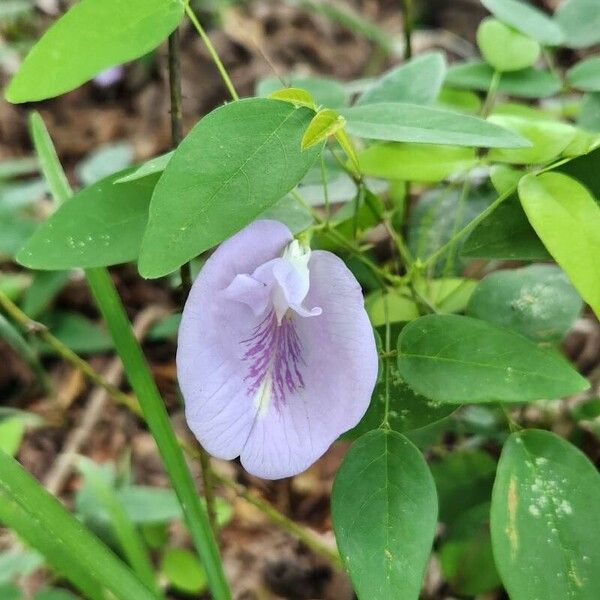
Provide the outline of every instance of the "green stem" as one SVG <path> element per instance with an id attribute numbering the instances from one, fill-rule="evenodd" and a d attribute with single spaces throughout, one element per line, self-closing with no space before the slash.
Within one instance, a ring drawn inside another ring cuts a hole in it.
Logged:
<path id="1" fill-rule="evenodd" d="M 321 152 L 320 161 L 321 176 L 324 195 L 325 209 L 325 224 L 329 224 L 330 214 L 330 203 L 328 186 L 328 182 L 324 159 L 323 155 Z"/>
<path id="2" fill-rule="evenodd" d="M 213 62 L 217 68 L 224 83 L 227 88 L 229 93 L 233 100 L 238 100 L 239 97 L 231 80 L 220 58 L 209 37 L 202 26 L 187 2 L 185 5 L 185 10 L 189 18 L 196 29 L 204 44 Z"/>
<path id="3" fill-rule="evenodd" d="M 210 588 L 215 600 L 231 600 L 231 594 L 225 577 L 216 542 L 205 510 L 202 505 L 182 452 L 169 420 L 167 412 L 141 348 L 133 332 L 125 310 L 108 271 L 102 267 L 85 271 L 89 286 L 113 339 L 117 352 L 123 363 L 127 377 L 139 401 L 145 420 L 156 442 L 167 473 L 180 502 L 194 544 L 203 562 Z M 44 175 L 49 171 L 63 171 L 53 148 L 38 149 L 38 153 L 54 157 L 44 167 Z M 68 199 L 68 195 L 64 194 L 55 198 L 60 204 Z"/>
<path id="4" fill-rule="evenodd" d="M 414 17 L 413 12 L 413 0 L 402 0 L 404 15 L 403 29 L 405 40 L 405 45 L 404 56 L 405 60 L 409 60 L 412 56 L 412 34 Z"/>
<path id="5" fill-rule="evenodd" d="M 491 112 L 495 103 L 496 98 L 501 78 L 501 72 L 496 70 L 493 75 L 484 104 L 482 108 L 481 115 L 485 119 Z"/>

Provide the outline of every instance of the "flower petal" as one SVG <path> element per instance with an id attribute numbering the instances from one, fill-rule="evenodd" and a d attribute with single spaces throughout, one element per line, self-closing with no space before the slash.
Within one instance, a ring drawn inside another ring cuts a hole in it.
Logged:
<path id="1" fill-rule="evenodd" d="M 323 314 L 306 319 L 293 314 L 292 321 L 301 349 L 302 366 L 301 370 L 302 386 L 296 386 L 283 403 L 271 402 L 267 409 L 258 414 L 241 454 L 242 465 L 250 472 L 261 477 L 272 479 L 294 475 L 304 470 L 319 458 L 340 435 L 355 426 L 366 412 L 377 377 L 378 360 L 373 331 L 366 312 L 360 287 L 353 275 L 339 258 L 328 252 L 314 251 L 310 260 L 310 288 L 305 300 L 306 306 L 320 306 Z"/>
<path id="2" fill-rule="evenodd" d="M 259 220 L 253 223 L 221 245 L 208 260 L 194 283 L 184 310 L 179 332 L 177 358 L 178 377 L 186 405 L 186 419 L 194 434 L 209 453 L 229 460 L 240 455 L 254 423 L 257 411 L 253 401 L 247 394 L 246 369 L 243 359 L 245 349 L 241 343 L 264 317 L 256 316 L 250 306 L 227 298 L 223 292 L 239 274 L 251 274 L 260 265 L 280 255 L 293 238 L 287 227 L 276 221 Z"/>

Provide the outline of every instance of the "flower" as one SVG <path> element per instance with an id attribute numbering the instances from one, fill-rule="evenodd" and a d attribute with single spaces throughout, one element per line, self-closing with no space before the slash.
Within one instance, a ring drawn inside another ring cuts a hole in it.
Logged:
<path id="1" fill-rule="evenodd" d="M 186 419 L 195 436 L 209 453 L 225 460 L 239 456 L 246 471 L 264 478 L 275 479 L 294 475 L 306 469 L 324 453 L 339 435 L 355 426 L 367 409 L 377 377 L 378 360 L 373 331 L 365 310 L 360 286 L 341 259 L 329 252 L 303 248 L 284 224 L 270 220 L 258 220 L 222 244 L 206 263 L 194 284 L 184 310 L 179 332 L 177 358 L 178 377 L 186 406 Z"/>

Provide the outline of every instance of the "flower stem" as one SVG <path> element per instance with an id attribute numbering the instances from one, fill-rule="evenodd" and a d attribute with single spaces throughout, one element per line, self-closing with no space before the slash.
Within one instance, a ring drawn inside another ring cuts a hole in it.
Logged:
<path id="1" fill-rule="evenodd" d="M 239 97 L 231 80 L 220 58 L 209 37 L 191 8 L 186 1 L 185 10 L 190 20 L 196 29 L 214 63 L 217 68 L 224 83 L 230 95 L 233 100 L 238 100 Z"/>
<path id="2" fill-rule="evenodd" d="M 167 473 L 180 502 L 191 537 L 204 566 L 211 591 L 215 600 L 231 600 L 231 594 L 225 577 L 216 542 L 206 512 L 201 503 L 193 480 L 170 422 L 167 412 L 141 348 L 135 336 L 123 305 L 107 268 L 94 268 L 85 271 L 89 287 L 108 328 L 130 383 L 139 401 L 145 420 L 156 442 Z M 56 174 L 63 171 L 48 134 L 34 138 L 37 152 L 47 158 L 43 164 L 43 171 L 47 178 L 56 179 Z M 71 191 L 66 189 L 54 199 L 60 203 L 67 201 Z"/>

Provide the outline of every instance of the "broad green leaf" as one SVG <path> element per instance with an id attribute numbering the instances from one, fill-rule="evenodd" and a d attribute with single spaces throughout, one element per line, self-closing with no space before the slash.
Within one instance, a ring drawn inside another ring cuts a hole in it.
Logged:
<path id="1" fill-rule="evenodd" d="M 11 456 L 15 456 L 17 453 L 21 444 L 25 431 L 25 421 L 18 416 L 15 416 L 4 419 L 0 419 L 0 450 Z"/>
<path id="2" fill-rule="evenodd" d="M 71 90 L 86 82 L 106 68 L 135 59 L 153 50 L 177 27 L 183 14 L 184 7 L 182 0 L 130 0 L 124 4 L 121 0 L 82 0 L 56 21 L 31 50 L 6 91 L 6 98 L 9 102 L 16 103 L 40 100 L 56 96 Z"/>
<path id="3" fill-rule="evenodd" d="M 467 314 L 514 330 L 535 341 L 558 341 L 564 337 L 580 313 L 582 306 L 582 300 L 560 268 L 554 265 L 539 264 L 517 269 L 496 271 L 486 276 L 479 284 L 471 296 L 467 310 Z"/>
<path id="4" fill-rule="evenodd" d="M 560 78 L 548 71 L 528 68 L 518 71 L 514 71 L 502 74 L 498 88 L 500 92 L 517 97 L 528 98 L 543 98 L 552 96 L 560 91 L 562 84 Z M 471 90 L 488 91 L 495 71 L 488 65 L 480 61 L 471 61 L 449 67 L 445 82 L 449 86 Z"/>
<path id="5" fill-rule="evenodd" d="M 324 107 L 336 109 L 343 107 L 347 102 L 347 95 L 343 85 L 339 82 L 333 79 L 318 77 L 291 76 L 290 78 L 286 78 L 286 82 L 293 88 L 298 88 L 307 91 L 314 100 L 320 105 Z M 265 97 L 282 88 L 283 83 L 278 77 L 269 77 L 259 81 L 256 90 L 256 95 Z"/>
<path id="6" fill-rule="evenodd" d="M 538 176 L 529 175 L 522 179 L 519 185 L 519 197 L 529 220 L 546 247 L 557 263 L 561 266 L 585 301 L 592 307 L 596 315 L 600 316 L 600 248 L 600 207 L 597 202 L 584 186 L 564 174 L 548 172 Z"/>
<path id="7" fill-rule="evenodd" d="M 486 502 L 465 511 L 450 525 L 439 550 L 439 557 L 442 573 L 454 591 L 461 595 L 470 596 L 477 596 L 493 590 L 499 587 L 501 583 L 499 576 L 495 567 L 489 525 L 489 513 L 490 503 Z"/>
<path id="8" fill-rule="evenodd" d="M 526 430 L 512 434 L 503 448 L 493 492 L 491 515 L 491 531 L 496 564 L 511 600 L 530 600 L 534 598 L 558 599 L 596 600 L 600 595 L 600 546 L 597 539 L 600 534 L 600 515 L 595 508 L 600 504 L 600 477 L 594 466 L 579 450 L 553 433 L 539 430 Z"/>
<path id="9" fill-rule="evenodd" d="M 581 376 L 556 352 L 539 348 L 536 344 L 514 332 L 480 320 L 456 315 L 428 315 L 413 321 L 404 327 L 398 339 L 398 362 L 400 374 L 413 390 L 434 401 L 455 404 L 485 402 L 523 402 L 547 398 L 558 398 L 582 391 L 589 387 L 588 382 Z"/>
<path id="10" fill-rule="evenodd" d="M 436 99 L 444 79 L 446 71 L 446 63 L 444 55 L 438 52 L 430 52 L 419 56 L 389 71 L 375 81 L 359 98 L 356 104 L 361 105 L 384 102 L 402 102 L 416 104 L 430 104 Z"/>
<path id="11" fill-rule="evenodd" d="M 33 279 L 24 296 L 21 307 L 30 319 L 35 319 L 51 305 L 57 295 L 65 286 L 69 280 L 71 274 L 67 271 L 41 271 L 34 273 Z"/>
<path id="12" fill-rule="evenodd" d="M 441 313 L 454 313 L 463 312 L 466 308 L 470 297 L 478 283 L 474 280 L 455 277 L 448 277 L 437 279 L 422 279 L 415 281 L 414 286 L 416 291 Z"/>
<path id="13" fill-rule="evenodd" d="M 509 149 L 492 149 L 488 155 L 489 160 L 514 164 L 532 164 L 549 162 L 557 157 L 566 149 L 576 136 L 577 130 L 571 125 L 554 121 L 545 121 L 516 116 L 494 115 L 488 119 L 492 122 L 511 130 L 529 140 L 531 144 L 529 148 Z"/>
<path id="14" fill-rule="evenodd" d="M 529 222 L 516 193 L 515 193 L 498 206 L 490 215 L 475 228 L 465 241 L 460 251 L 461 256 L 476 258 L 499 259 L 546 260 L 550 257 L 546 249 Z"/>
<path id="15" fill-rule="evenodd" d="M 334 109 L 321 109 L 312 119 L 305 131 L 301 141 L 301 148 L 304 150 L 323 143 L 331 136 L 335 134 L 345 126 L 345 119 L 338 114 Z"/>
<path id="16" fill-rule="evenodd" d="M 349 573 L 359 600 L 391 598 L 414 600 L 418 598 L 435 531 L 437 516 L 437 500 L 433 478 L 421 453 L 404 437 L 396 432 L 379 430 L 367 434 L 354 443 L 347 454 L 335 478 L 332 495 L 332 516 L 337 542 L 342 559 Z"/>
<path id="17" fill-rule="evenodd" d="M 443 109 L 461 112 L 465 112 L 471 114 L 479 114 L 482 107 L 482 101 L 476 93 L 466 90 L 455 89 L 444 85 L 439 94 L 437 100 L 436 105 Z"/>
<path id="18" fill-rule="evenodd" d="M 374 327 L 385 325 L 386 321 L 386 311 L 389 322 L 404 322 L 412 320 L 419 316 L 419 312 L 415 303 L 408 290 L 391 290 L 384 295 L 380 289 L 368 295 L 365 299 L 365 307 L 370 318 L 371 322 Z"/>
<path id="19" fill-rule="evenodd" d="M 564 35 L 558 24 L 542 11 L 527 3 L 520 0 L 481 0 L 483 5 L 498 19 L 545 46 L 558 46 L 564 41 Z"/>
<path id="20" fill-rule="evenodd" d="M 477 117 L 430 107 L 399 103 L 384 102 L 358 106 L 339 111 L 347 119 L 346 130 L 352 135 L 369 139 L 402 142 L 413 142 L 427 144 L 444 144 L 462 146 L 505 148 L 524 148 L 530 144 L 517 134 Z"/>
<path id="21" fill-rule="evenodd" d="M 600 132 L 600 92 L 586 94 L 581 105 L 581 111 L 577 122 L 578 126 L 590 131 L 596 132 Z"/>
<path id="22" fill-rule="evenodd" d="M 518 71 L 533 66 L 541 55 L 541 48 L 538 42 L 518 32 L 492 17 L 488 17 L 481 22 L 477 31 L 477 43 L 486 62 L 500 72 L 513 71 Z"/>
<path id="23" fill-rule="evenodd" d="M 565 0 L 559 7 L 555 14 L 555 20 L 561 28 L 565 35 L 565 45 L 572 48 L 581 48 L 594 45 L 600 42 L 600 10 L 598 10 L 598 5 L 597 0 Z"/>
<path id="24" fill-rule="evenodd" d="M 301 138 L 314 113 L 305 107 L 297 109 L 289 103 L 259 98 L 254 98 L 230 103 L 212 112 L 201 120 L 184 139 L 169 162 L 153 194 L 148 225 L 143 239 L 139 262 L 140 273 L 146 277 L 158 277 L 171 272 L 190 259 L 222 241 L 246 225 L 288 193 L 303 177 L 322 149 L 318 146 L 301 151 Z"/>
<path id="25" fill-rule="evenodd" d="M 152 600 L 156 598 L 111 551 L 94 536 L 29 474 L 15 460 L 0 451 L 0 522 L 12 528 L 32 546 L 41 552 L 51 564 L 72 581 L 92 600 L 104 599 L 109 591 L 120 600 L 135 598 L 141 600 Z"/>
<path id="26" fill-rule="evenodd" d="M 358 158 L 361 172 L 366 175 L 388 179 L 425 182 L 438 182 L 455 173 L 466 172 L 477 164 L 478 160 L 474 149 L 457 146 L 441 146 L 418 144 L 385 143 L 372 145 L 359 153 Z"/>
<path id="27" fill-rule="evenodd" d="M 133 170 L 115 180 L 115 184 L 125 183 L 149 176 L 157 173 L 160 174 L 166 169 L 167 165 L 174 154 L 174 150 L 151 159 L 138 166 Z"/>
<path id="28" fill-rule="evenodd" d="M 578 63 L 567 72 L 567 81 L 574 87 L 583 91 L 600 92 L 600 56 L 595 56 L 585 59 Z"/>
<path id="29" fill-rule="evenodd" d="M 124 173 L 118 173 L 82 190 L 58 208 L 56 212 L 40 225 L 18 254 L 17 259 L 23 265 L 33 269 L 60 270 L 79 267 L 84 268 L 107 266 L 134 260 L 138 255 L 141 240 L 148 216 L 148 205 L 158 177 L 154 175 L 120 185 L 113 185 Z"/>
<path id="30" fill-rule="evenodd" d="M 268 97 L 272 99 L 289 102 L 298 107 L 303 106 L 313 110 L 317 110 L 315 100 L 306 90 L 299 88 L 283 88 L 271 93 Z"/>
<path id="31" fill-rule="evenodd" d="M 439 520 L 451 525 L 466 511 L 490 500 L 496 467 L 496 463 L 489 454 L 481 450 L 462 450 L 451 453 L 436 461 L 432 462 L 430 466 L 436 485 L 439 502 Z"/>
<path id="32" fill-rule="evenodd" d="M 166 578 L 170 586 L 184 593 L 196 596 L 202 593 L 207 588 L 207 580 L 202 566 L 195 555 L 187 549 L 177 548 L 170 548 L 166 550 L 161 562 L 161 572 Z"/>

